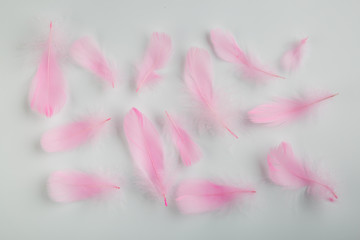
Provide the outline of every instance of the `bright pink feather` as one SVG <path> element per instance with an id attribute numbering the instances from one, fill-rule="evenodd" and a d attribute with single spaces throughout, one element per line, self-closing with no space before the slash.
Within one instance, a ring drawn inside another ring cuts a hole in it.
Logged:
<path id="1" fill-rule="evenodd" d="M 104 55 L 100 50 L 95 41 L 89 38 L 81 38 L 74 43 L 71 50 L 71 54 L 74 60 L 80 65 L 102 79 L 110 84 L 114 87 L 116 78 L 116 73 L 111 65 Z"/>
<path id="2" fill-rule="evenodd" d="M 167 206 L 166 195 L 167 190 L 165 182 L 164 159 L 162 141 L 156 129 L 150 121 L 139 111 L 136 108 L 132 108 L 129 113 L 125 116 L 124 123 L 124 130 L 132 157 L 143 178 L 148 182 L 151 187 L 164 198 L 165 205 Z"/>
<path id="3" fill-rule="evenodd" d="M 232 131 L 230 129 L 225 121 L 225 115 L 223 110 L 224 106 L 219 106 L 218 98 L 215 93 L 213 89 L 213 80 L 212 65 L 209 53 L 206 50 L 198 48 L 191 48 L 187 54 L 185 66 L 185 82 L 190 92 L 193 96 L 202 106 L 214 122 L 218 123 L 237 139 L 239 137 Z"/>
<path id="4" fill-rule="evenodd" d="M 291 49 L 289 50 L 283 55 L 281 63 L 284 70 L 291 71 L 297 69 L 300 64 L 303 57 L 304 53 L 305 46 L 308 39 L 309 38 L 304 38 L 299 42 Z"/>
<path id="5" fill-rule="evenodd" d="M 324 94 L 320 94 L 308 96 L 297 99 L 282 99 L 276 102 L 268 104 L 261 105 L 249 111 L 248 114 L 249 119 L 254 123 L 257 123 L 273 125 L 281 124 L 295 119 L 307 112 L 316 105 L 321 102 L 325 100 L 333 97 L 338 94 L 330 94 L 326 93 Z"/>
<path id="6" fill-rule="evenodd" d="M 267 158 L 268 166 L 268 171 L 269 177 L 275 184 L 286 187 L 293 188 L 307 187 L 309 192 L 332 202 L 338 198 L 331 186 L 318 176 L 306 165 L 298 160 L 294 155 L 291 147 L 288 143 L 282 142 L 278 148 L 272 149 L 269 153 Z"/>
<path id="7" fill-rule="evenodd" d="M 94 175 L 76 171 L 57 171 L 52 173 L 48 180 L 48 193 L 51 199 L 56 202 L 60 202 L 64 203 L 73 202 L 105 195 L 114 190 L 120 189 L 121 188 L 109 182 L 110 181 L 99 176 Z"/>
<path id="8" fill-rule="evenodd" d="M 66 101 L 65 82 L 58 61 L 57 53 L 52 39 L 52 24 L 51 22 L 49 37 L 46 49 L 43 54 L 35 76 L 32 82 L 32 85 L 30 90 L 29 99 L 31 108 L 36 111 L 49 117 L 56 113 L 60 111 L 64 105 Z"/>
<path id="9" fill-rule="evenodd" d="M 110 118 L 106 119 L 102 119 L 93 117 L 82 121 L 76 122 L 50 130 L 43 134 L 41 141 L 41 145 L 43 149 L 47 152 L 56 152 L 68 150 L 75 148 L 79 146 L 87 141 L 93 137 L 99 132 L 106 122 L 110 120 Z"/>
<path id="10" fill-rule="evenodd" d="M 242 50 L 241 50 L 232 34 L 229 32 L 219 29 L 213 29 L 210 34 L 211 41 L 214 49 L 218 57 L 226 61 L 239 65 L 242 69 L 245 75 L 250 78 L 257 79 L 263 78 L 265 76 L 269 77 L 284 78 L 280 76 L 270 72 L 266 70 L 261 66 L 253 60 Z"/>
<path id="11" fill-rule="evenodd" d="M 190 166 L 193 163 L 197 162 L 201 157 L 201 152 L 198 145 L 193 141 L 191 137 L 167 112 L 165 112 L 170 124 L 171 133 L 173 141 L 176 147 L 180 154 L 181 158 L 183 162 L 186 166 Z"/>
<path id="12" fill-rule="evenodd" d="M 192 180 L 181 183 L 177 191 L 177 195 L 176 202 L 178 207 L 181 212 L 187 214 L 200 213 L 212 211 L 216 210 L 232 203 L 245 194 L 253 193 L 257 192 L 252 189 L 240 188 L 231 186 L 221 185 L 209 181 L 201 180 Z"/>
<path id="13" fill-rule="evenodd" d="M 142 63 L 138 69 L 138 75 L 136 81 L 137 85 L 136 92 L 137 92 L 145 85 L 156 81 L 161 78 L 156 72 L 165 66 L 169 59 L 171 54 L 172 46 L 171 38 L 167 34 L 163 33 L 154 32 L 152 35 L 151 40 L 144 58 Z"/>

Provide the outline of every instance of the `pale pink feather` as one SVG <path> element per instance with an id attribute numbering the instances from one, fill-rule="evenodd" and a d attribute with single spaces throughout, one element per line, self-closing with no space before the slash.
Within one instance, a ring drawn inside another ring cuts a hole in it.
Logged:
<path id="1" fill-rule="evenodd" d="M 164 198 L 165 205 L 167 206 L 166 195 L 167 191 L 166 180 L 164 165 L 163 147 L 161 139 L 158 132 L 152 123 L 139 111 L 136 108 L 132 108 L 129 113 L 125 116 L 124 123 L 124 130 L 132 157 L 140 173 L 151 188 L 155 189 L 156 192 Z"/>
<path id="2" fill-rule="evenodd" d="M 180 184 L 177 190 L 176 196 L 176 202 L 179 209 L 182 213 L 187 214 L 200 213 L 212 211 L 222 208 L 234 202 L 241 197 L 246 194 L 251 194 L 257 192 L 252 189 L 235 187 L 231 186 L 224 185 L 220 185 L 209 181 L 203 180 L 189 180 Z"/>
<path id="3" fill-rule="evenodd" d="M 179 152 L 184 165 L 189 166 L 193 163 L 194 163 L 200 160 L 201 156 L 201 152 L 199 146 L 193 141 L 191 136 L 183 129 L 181 125 L 168 114 L 168 112 L 165 112 L 170 124 L 171 134 L 174 143 L 176 147 Z"/>
<path id="4" fill-rule="evenodd" d="M 338 94 L 333 94 L 323 93 L 319 94 L 311 95 L 296 99 L 281 99 L 276 102 L 262 105 L 258 106 L 248 112 L 248 116 L 251 122 L 264 124 L 275 125 L 281 124 L 295 119 L 301 116 L 307 112 L 319 103 L 325 100 L 333 97 Z"/>
<path id="5" fill-rule="evenodd" d="M 153 32 L 148 48 L 142 63 L 138 69 L 138 75 L 136 81 L 137 86 L 136 91 L 137 92 L 145 85 L 156 81 L 161 78 L 156 72 L 165 66 L 169 59 L 171 54 L 172 46 L 171 38 L 164 33 Z"/>
<path id="6" fill-rule="evenodd" d="M 91 117 L 91 118 L 81 121 L 68 124 L 48 131 L 44 133 L 41 139 L 41 145 L 43 149 L 47 152 L 56 152 L 68 150 L 73 149 L 83 144 L 96 135 L 102 128 L 106 122 L 110 120 L 110 118 L 106 119 L 102 119 L 95 117 Z"/>
<path id="7" fill-rule="evenodd" d="M 228 126 L 225 120 L 225 115 L 223 110 L 224 106 L 219 106 L 218 98 L 215 93 L 213 89 L 213 80 L 212 65 L 209 53 L 206 50 L 198 48 L 191 48 L 187 54 L 185 66 L 185 82 L 190 92 L 193 96 L 202 106 L 208 114 L 215 122 L 219 124 L 224 128 L 237 139 L 238 137 Z"/>
<path id="8" fill-rule="evenodd" d="M 35 76 L 32 82 L 29 97 L 30 105 L 32 109 L 48 117 L 50 117 L 54 114 L 60 111 L 64 105 L 66 101 L 66 90 L 65 92 L 66 85 L 63 76 L 62 72 L 59 65 L 58 55 L 54 46 L 52 35 L 52 23 L 50 23 L 50 31 L 46 49 L 43 54 Z"/>
<path id="9" fill-rule="evenodd" d="M 103 196 L 115 190 L 120 189 L 120 187 L 113 184 L 107 179 L 96 175 L 81 172 L 77 171 L 56 171 L 50 175 L 47 186 L 49 195 L 52 200 L 56 202 L 60 202 L 65 203 L 78 201 L 96 197 Z"/>
<path id="10" fill-rule="evenodd" d="M 255 79 L 259 79 L 265 77 L 265 76 L 269 77 L 284 78 L 284 77 L 275 74 L 266 70 L 251 58 L 242 50 L 241 50 L 232 34 L 229 32 L 219 29 L 213 29 L 210 34 L 210 38 L 214 49 L 219 58 L 224 60 L 235 64 L 241 67 L 244 73 L 247 77 Z"/>
<path id="11" fill-rule="evenodd" d="M 282 66 L 284 69 L 285 70 L 290 71 L 294 70 L 299 67 L 300 64 L 303 58 L 305 46 L 308 39 L 309 38 L 304 38 L 299 42 L 291 49 L 286 52 L 285 53 L 282 58 L 281 61 Z"/>
<path id="12" fill-rule="evenodd" d="M 276 148 L 272 149 L 269 153 L 267 158 L 268 166 L 268 171 L 269 177 L 275 184 L 291 188 L 296 188 L 307 187 L 308 192 L 316 195 L 332 202 L 336 200 L 338 197 L 331 186 L 313 172 L 305 163 L 301 163 L 293 153 L 291 146 L 287 142 L 283 142 Z"/>
<path id="13" fill-rule="evenodd" d="M 109 61 L 106 58 L 97 45 L 95 41 L 89 38 L 81 38 L 74 43 L 71 49 L 71 54 L 73 58 L 77 63 L 97 76 L 106 82 L 107 82 L 113 86 L 111 87 L 115 87 L 116 73 Z"/>

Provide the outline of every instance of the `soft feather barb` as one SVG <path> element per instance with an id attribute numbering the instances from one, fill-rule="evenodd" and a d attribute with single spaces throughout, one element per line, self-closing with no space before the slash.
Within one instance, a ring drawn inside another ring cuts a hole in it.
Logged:
<path id="1" fill-rule="evenodd" d="M 296 188 L 307 187 L 308 193 L 315 195 L 332 202 L 338 198 L 333 188 L 320 177 L 313 172 L 305 163 L 301 163 L 293 153 L 291 146 L 287 142 L 283 142 L 276 148 L 272 149 L 269 153 L 267 158 L 268 168 L 268 173 L 269 177 L 275 184 L 291 188 Z"/>
<path id="2" fill-rule="evenodd" d="M 48 131 L 44 133 L 41 139 L 41 145 L 43 149 L 47 152 L 56 152 L 69 150 L 77 147 L 86 142 L 93 137 L 103 128 L 104 124 L 110 120 L 110 118 L 105 119 L 96 117 L 91 117 L 91 118 L 81 121 L 68 124 Z"/>
<path id="3" fill-rule="evenodd" d="M 94 40 L 88 37 L 84 37 L 74 42 L 71 49 L 71 55 L 76 62 L 84 68 L 88 70 L 106 82 L 112 85 L 113 89 L 115 87 L 116 73 L 113 67 L 101 51 Z"/>
<path id="4" fill-rule="evenodd" d="M 137 92 L 144 86 L 148 84 L 157 81 L 162 77 L 155 72 L 166 66 L 165 65 L 169 59 L 171 54 L 172 46 L 171 38 L 167 34 L 163 33 L 154 32 L 152 35 L 151 40 L 144 58 L 142 63 L 138 69 L 138 75 L 136 81 L 137 86 L 135 91 Z"/>
<path id="5" fill-rule="evenodd" d="M 225 120 L 227 117 L 223 110 L 224 106 L 220 105 L 218 101 L 218 97 L 213 89 L 213 80 L 212 65 L 209 53 L 206 50 L 198 48 L 191 48 L 187 54 L 185 66 L 185 82 L 190 92 L 197 101 L 201 104 L 204 111 L 214 122 L 220 125 L 228 131 L 232 135 L 236 138 L 238 137 L 228 126 Z"/>
<path id="6" fill-rule="evenodd" d="M 281 60 L 281 64 L 283 69 L 287 71 L 292 71 L 298 68 L 303 58 L 305 48 L 308 38 L 304 38 L 294 45 L 293 48 L 292 48 L 287 51 L 286 51 Z"/>
<path id="7" fill-rule="evenodd" d="M 322 94 L 314 94 L 295 99 L 280 99 L 276 102 L 262 105 L 256 107 L 248 112 L 248 116 L 251 122 L 256 123 L 264 124 L 275 125 L 281 124 L 295 119 L 301 116 L 310 110 L 319 103 L 323 101 L 332 98 L 338 94 L 320 93 Z"/>
<path id="8" fill-rule="evenodd" d="M 167 206 L 166 194 L 167 190 L 165 179 L 164 161 L 162 140 L 161 139 L 158 132 L 154 126 L 140 111 L 133 107 L 125 117 L 124 122 L 124 130 L 128 143 L 131 154 L 136 166 L 140 172 L 141 176 L 145 179 L 149 186 L 164 198 L 165 205 Z"/>
<path id="9" fill-rule="evenodd" d="M 59 62 L 58 55 L 53 42 L 52 23 L 50 23 L 50 30 L 49 37 L 46 48 L 43 54 L 35 76 L 32 82 L 29 97 L 30 105 L 33 110 L 45 115 L 45 116 L 50 117 L 54 114 L 60 111 L 64 105 L 66 101 L 65 81 L 60 67 Z"/>
<path id="10" fill-rule="evenodd" d="M 193 141 L 191 137 L 173 117 L 167 112 L 165 112 L 166 115 L 169 122 L 172 139 L 179 153 L 184 164 L 184 165 L 189 166 L 194 163 L 200 160 L 201 156 L 201 152 L 199 146 Z"/>
<path id="11" fill-rule="evenodd" d="M 229 32 L 219 29 L 213 29 L 210 34 L 210 39 L 212 43 L 214 49 L 219 58 L 232 63 L 239 65 L 242 69 L 245 75 L 250 78 L 256 79 L 260 79 L 266 77 L 285 78 L 266 70 L 251 58 L 242 50 L 241 50 L 232 34 Z"/>
<path id="12" fill-rule="evenodd" d="M 47 188 L 49 196 L 53 201 L 65 203 L 79 201 L 87 199 L 96 197 L 103 196 L 115 190 L 121 189 L 120 187 L 112 183 L 108 179 L 95 175 L 72 170 L 68 171 L 57 171 L 51 174 L 48 180 Z"/>
<path id="13" fill-rule="evenodd" d="M 181 212 L 185 214 L 190 214 L 207 212 L 216 210 L 228 205 L 234 202 L 241 197 L 248 194 L 252 194 L 256 192 L 255 190 L 248 188 L 242 188 L 231 186 L 217 184 L 206 180 L 189 180 L 180 184 L 177 190 L 177 194 L 176 201 L 178 207 Z"/>

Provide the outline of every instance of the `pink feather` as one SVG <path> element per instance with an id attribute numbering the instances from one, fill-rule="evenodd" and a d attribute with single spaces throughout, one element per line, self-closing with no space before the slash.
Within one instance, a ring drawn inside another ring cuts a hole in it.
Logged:
<path id="1" fill-rule="evenodd" d="M 64 203 L 73 202 L 104 195 L 114 190 L 120 189 L 121 188 L 109 182 L 108 180 L 98 176 L 76 171 L 57 171 L 52 173 L 48 180 L 48 193 L 51 199 L 56 202 L 60 202 Z"/>
<path id="2" fill-rule="evenodd" d="M 289 50 L 283 55 L 281 63 L 282 63 L 282 66 L 285 70 L 290 71 L 295 70 L 300 64 L 303 57 L 304 53 L 305 46 L 308 39 L 309 38 L 304 38 L 299 42 L 291 49 Z"/>
<path id="3" fill-rule="evenodd" d="M 198 145 L 193 141 L 191 137 L 167 112 L 165 112 L 170 124 L 171 133 L 173 141 L 176 147 L 180 154 L 181 158 L 183 162 L 186 166 L 190 166 L 191 164 L 196 162 L 200 160 L 201 156 L 201 152 Z"/>
<path id="4" fill-rule="evenodd" d="M 124 123 L 124 130 L 132 157 L 143 178 L 147 181 L 152 188 L 164 198 L 165 207 L 167 206 L 166 195 L 167 190 L 165 182 L 164 159 L 162 141 L 156 129 L 150 121 L 139 111 L 135 108 L 132 108 L 129 113 L 125 116 Z"/>
<path id="5" fill-rule="evenodd" d="M 71 123 L 67 125 L 63 126 L 50 130 L 43 134 L 41 141 L 41 145 L 43 149 L 47 152 L 56 152 L 68 150 L 73 149 L 79 146 L 87 141 L 98 133 L 104 125 L 111 118 L 105 119 L 101 119 L 92 117 L 83 121 Z"/>
<path id="6" fill-rule="evenodd" d="M 282 99 L 277 102 L 261 105 L 249 111 L 248 114 L 249 119 L 254 123 L 258 123 L 274 125 L 281 124 L 293 120 L 306 113 L 316 105 L 321 102 L 325 100 L 333 97 L 338 94 L 330 94 L 326 93 L 324 94 L 320 94 L 308 96 L 297 99 Z"/>
<path id="7" fill-rule="evenodd" d="M 165 66 L 169 59 L 171 54 L 172 46 L 171 38 L 167 34 L 163 33 L 154 32 L 152 35 L 151 40 L 144 58 L 142 63 L 138 69 L 138 75 L 136 81 L 137 85 L 136 92 L 138 92 L 143 86 L 156 81 L 161 78 L 156 72 Z"/>
<path id="8" fill-rule="evenodd" d="M 52 36 L 52 23 L 50 23 L 50 30 L 49 37 L 46 49 L 43 54 L 35 76 L 32 82 L 29 97 L 30 105 L 33 110 L 45 115 L 45 116 L 50 117 L 54 114 L 60 111 L 64 105 L 66 101 L 65 82 L 58 62 L 58 58 L 57 53 L 54 47 Z"/>
<path id="9" fill-rule="evenodd" d="M 228 62 L 230 62 L 240 66 L 245 74 L 247 76 L 254 79 L 258 79 L 265 76 L 269 77 L 284 78 L 284 77 L 277 75 L 266 70 L 248 56 L 247 56 L 243 50 L 241 50 L 232 34 L 229 32 L 219 29 L 215 29 L 211 31 L 210 36 L 213 47 L 218 57 Z"/>
<path id="10" fill-rule="evenodd" d="M 214 92 L 212 83 L 213 79 L 212 69 L 212 65 L 209 53 L 206 50 L 197 48 L 191 48 L 188 52 L 186 59 L 185 70 L 185 82 L 190 92 L 193 96 L 204 108 L 207 114 L 212 120 L 220 125 L 236 138 L 239 137 L 232 131 L 230 129 L 225 121 L 225 115 L 223 111 L 224 106 L 219 105 L 217 97 Z"/>
<path id="11" fill-rule="evenodd" d="M 116 74 L 109 62 L 104 55 L 100 50 L 95 41 L 89 38 L 81 38 L 74 43 L 71 50 L 71 54 L 74 60 L 80 65 L 105 81 L 109 83 L 114 87 L 115 85 Z"/>
<path id="12" fill-rule="evenodd" d="M 219 209 L 234 202 L 239 198 L 246 194 L 253 193 L 257 192 L 252 189 L 240 188 L 231 186 L 221 185 L 209 181 L 201 180 L 192 180 L 184 182 L 178 187 L 177 194 L 176 202 L 178 207 L 181 212 L 187 214 L 200 213 L 212 211 Z"/>
<path id="13" fill-rule="evenodd" d="M 268 171 L 269 177 L 275 184 L 291 188 L 296 188 L 307 187 L 307 192 L 314 194 L 332 202 L 338 198 L 331 186 L 318 176 L 307 166 L 299 161 L 294 155 L 291 147 L 288 143 L 282 142 L 278 148 L 272 149 L 269 153 L 267 158 L 268 166 Z"/>

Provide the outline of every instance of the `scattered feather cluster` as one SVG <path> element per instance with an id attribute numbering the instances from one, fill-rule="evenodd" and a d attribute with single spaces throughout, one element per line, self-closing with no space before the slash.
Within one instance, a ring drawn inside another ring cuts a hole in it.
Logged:
<path id="1" fill-rule="evenodd" d="M 172 186 L 165 162 L 166 156 L 162 137 L 153 123 L 134 106 L 123 119 L 123 129 L 136 171 L 146 185 L 148 190 L 162 199 L 167 207 Z M 185 59 L 184 84 L 190 95 L 197 104 L 197 112 L 209 123 L 215 127 L 226 131 L 234 137 L 234 141 L 239 138 L 228 119 L 233 113 L 229 112 L 213 85 L 214 77 L 211 56 L 207 50 L 193 47 L 188 52 Z M 338 198 L 333 187 L 325 177 L 319 175 L 293 154 L 290 144 L 283 142 L 267 154 L 268 177 L 274 184 L 290 188 L 305 188 L 310 195 L 332 202 Z M 53 40 L 53 28 L 51 22 L 49 37 L 30 90 L 30 107 L 35 111 L 50 118 L 61 110 L 65 104 L 67 96 L 66 83 L 62 73 L 61 61 Z M 178 184 L 174 201 L 181 213 L 189 214 L 213 211 L 232 205 L 246 196 L 254 195 L 256 191 L 251 187 L 237 186 L 218 183 L 205 179 L 185 180 Z M 48 192 L 51 199 L 57 202 L 73 202 L 103 196 L 120 189 L 119 184 L 102 176 L 76 171 L 56 171 L 48 178 Z M 105 117 L 87 117 L 80 121 L 67 124 L 45 132 L 41 139 L 41 145 L 44 151 L 53 152 L 67 151 L 79 147 L 98 135 L 111 118 Z M 295 99 L 280 99 L 275 102 L 261 105 L 249 111 L 246 115 L 253 124 L 277 125 L 292 121 L 304 115 L 319 103 L 337 95 L 330 93 L 308 95 Z M 220 29 L 215 29 L 210 32 L 210 38 L 214 51 L 219 58 L 237 66 L 245 77 L 252 80 L 278 78 L 285 78 L 270 70 L 241 49 L 231 33 Z M 116 86 L 118 75 L 113 63 L 106 57 L 94 39 L 83 37 L 73 43 L 69 53 L 76 63 L 112 87 Z M 168 64 L 172 51 L 172 40 L 167 34 L 154 32 L 142 61 L 138 66 L 138 72 L 135 80 L 136 92 L 161 78 L 158 72 Z M 183 164 L 189 167 L 202 159 L 202 149 L 188 131 L 188 127 L 166 111 L 164 115 L 173 144 Z M 308 38 L 304 38 L 283 55 L 281 66 L 288 71 L 292 71 L 299 67 L 303 57 Z"/>

